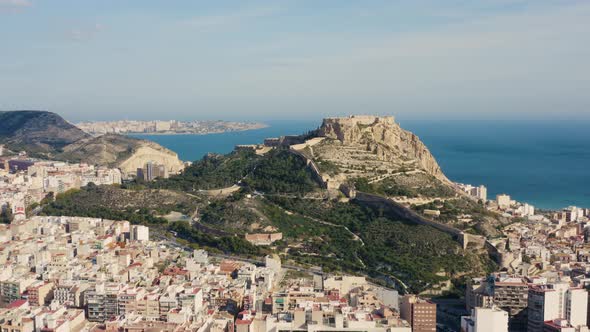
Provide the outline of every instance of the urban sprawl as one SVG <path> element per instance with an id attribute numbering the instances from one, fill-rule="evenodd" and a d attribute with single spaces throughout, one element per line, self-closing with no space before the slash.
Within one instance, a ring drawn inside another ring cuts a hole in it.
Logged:
<path id="1" fill-rule="evenodd" d="M 263 128 L 266 126 L 260 123 L 250 123 L 223 121 L 194 121 L 186 122 L 173 120 L 167 121 L 158 120 L 151 121 L 121 120 L 123 121 L 89 122 L 84 122 L 76 124 L 79 128 L 88 133 L 95 135 L 109 134 L 144 133 L 161 133 L 172 134 L 176 133 L 199 134 L 221 133 L 231 131 L 239 131 Z"/>
<path id="2" fill-rule="evenodd" d="M 202 250 L 190 250 L 164 238 L 152 239 L 148 226 L 132 225 L 127 221 L 76 217 L 38 216 L 34 207 L 51 193 L 61 193 L 93 183 L 97 185 L 121 184 L 122 176 L 119 170 L 88 165 L 30 159 L 26 155 L 2 157 L 0 148 L 0 207 L 3 216 L 11 215 L 11 223 L 0 225 L 0 257 L 3 267 L 0 271 L 0 332 L 57 331 L 193 331 L 210 332 L 359 331 L 381 332 L 437 330 L 437 305 L 430 300 L 379 286 L 362 277 L 323 274 L 319 271 L 283 266 L 278 256 L 267 255 L 257 263 L 236 257 L 211 255 Z M 465 295 L 465 306 L 469 314 L 461 317 L 461 330 L 466 332 L 539 331 L 587 332 L 590 324 L 588 288 L 590 284 L 590 210 L 571 206 L 563 210 L 540 213 L 531 205 L 514 201 L 507 194 L 488 201 L 486 187 L 456 184 L 457 188 L 485 203 L 485 207 L 515 221 L 502 230 L 503 236 L 485 240 L 497 249 L 500 270 L 490 275 L 468 279 Z M 157 164 L 148 163 L 136 173 L 147 181 L 168 175 Z M 257 245 L 268 245 L 282 235 L 253 235 L 247 239 Z M 425 210 L 424 214 L 436 219 L 439 210 Z"/>

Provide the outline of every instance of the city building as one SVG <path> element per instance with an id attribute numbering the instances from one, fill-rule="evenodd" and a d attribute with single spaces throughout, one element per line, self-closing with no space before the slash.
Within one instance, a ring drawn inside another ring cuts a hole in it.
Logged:
<path id="1" fill-rule="evenodd" d="M 133 225 L 131 228 L 130 236 L 130 240 L 133 241 L 149 241 L 149 227 L 141 225 Z"/>
<path id="2" fill-rule="evenodd" d="M 524 330 L 526 326 L 527 318 L 528 292 L 529 288 L 527 280 L 521 277 L 513 277 L 501 274 L 497 274 L 490 279 L 493 296 L 493 304 L 502 310 L 506 311 L 509 316 L 510 331 Z"/>
<path id="3" fill-rule="evenodd" d="M 527 308 L 528 302 L 529 282 L 526 278 L 518 276 L 512 276 L 505 273 L 496 273 L 484 278 L 474 278 L 467 282 L 465 295 L 466 307 L 469 311 L 479 307 L 488 308 L 494 307 L 504 311 L 508 314 L 509 324 L 510 331 L 519 331 L 526 330 L 527 324 Z"/>
<path id="4" fill-rule="evenodd" d="M 488 308 L 476 308 L 472 310 L 471 316 L 465 316 L 461 318 L 461 332 L 508 332 L 508 313 L 496 307 L 492 307 Z"/>
<path id="5" fill-rule="evenodd" d="M 469 184 L 456 183 L 456 185 L 459 189 L 468 194 L 477 200 L 482 202 L 485 203 L 487 202 L 487 188 L 483 185 L 478 186 L 474 186 Z"/>
<path id="6" fill-rule="evenodd" d="M 497 195 L 496 200 L 497 204 L 500 209 L 506 209 L 510 208 L 511 204 L 511 198 L 509 195 L 503 194 L 499 194 L 501 195 Z"/>
<path id="7" fill-rule="evenodd" d="M 493 305 L 493 297 L 491 288 L 488 283 L 486 278 L 471 278 L 467 280 L 466 287 L 465 301 L 466 305 L 466 309 L 470 312 L 477 307 L 489 307 Z"/>
<path id="8" fill-rule="evenodd" d="M 137 168 L 137 178 L 146 181 L 152 181 L 157 178 L 168 178 L 168 172 L 165 166 L 154 162 L 147 162 L 143 168 Z"/>
<path id="9" fill-rule="evenodd" d="M 561 325 L 566 322 L 574 328 L 578 329 L 582 327 L 587 327 L 588 303 L 588 292 L 584 289 L 571 287 L 567 282 L 549 283 L 530 286 L 528 298 L 528 332 L 542 331 L 546 322 L 561 319 Z"/>
<path id="10" fill-rule="evenodd" d="M 425 332 L 436 331 L 436 304 L 420 298 L 415 295 L 406 295 L 402 298 L 401 307 L 401 318 L 409 322 L 413 332 Z"/>
<path id="11" fill-rule="evenodd" d="M 117 221 L 93 218 L 54 216 L 35 216 L 0 228 L 0 238 L 5 239 L 9 234 L 11 240 L 3 242 L 0 254 L 5 266 L 0 272 L 0 295 L 3 302 L 0 311 L 0 331 L 76 332 L 82 330 L 92 331 L 98 325 L 101 331 L 213 331 L 221 332 L 240 331 L 268 332 L 282 330 L 323 331 L 327 330 L 385 332 L 411 332 L 410 324 L 401 318 L 398 309 L 398 295 L 396 291 L 372 285 L 362 276 L 336 276 L 325 278 L 319 274 L 311 278 L 288 277 L 278 255 L 265 256 L 265 266 L 257 266 L 248 262 L 210 258 L 205 250 L 195 250 L 189 255 L 175 244 L 166 241 L 154 242 L 149 239 L 149 228 L 141 225 L 130 225 L 128 221 Z M 413 306 L 416 327 L 424 325 L 420 301 Z"/>
<path id="12" fill-rule="evenodd" d="M 476 187 L 471 190 L 470 194 L 475 197 L 479 200 L 483 201 L 485 203 L 487 200 L 487 188 L 483 185 L 479 185 L 481 186 Z"/>
<path id="13" fill-rule="evenodd" d="M 245 235 L 245 239 L 249 242 L 255 245 L 271 245 L 273 242 L 281 240 L 283 238 L 283 234 L 281 233 L 262 233 L 250 234 L 246 233 Z"/>
<path id="14" fill-rule="evenodd" d="M 34 306 L 41 306 L 49 304 L 53 298 L 53 291 L 54 285 L 52 282 L 40 281 L 26 288 L 27 299 L 30 304 Z"/>

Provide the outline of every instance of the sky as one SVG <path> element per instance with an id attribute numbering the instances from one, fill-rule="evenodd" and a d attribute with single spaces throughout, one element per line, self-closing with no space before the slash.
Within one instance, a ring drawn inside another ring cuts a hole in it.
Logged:
<path id="1" fill-rule="evenodd" d="M 162 119 L 195 120 L 205 119 L 250 120 L 300 119 L 353 114 L 391 114 L 404 119 L 560 119 L 565 120 L 590 119 L 590 1 L 516 0 L 385 0 L 381 1 L 311 0 L 240 1 L 160 0 L 0 0 L 0 110 L 41 109 L 56 112 L 70 120 Z"/>

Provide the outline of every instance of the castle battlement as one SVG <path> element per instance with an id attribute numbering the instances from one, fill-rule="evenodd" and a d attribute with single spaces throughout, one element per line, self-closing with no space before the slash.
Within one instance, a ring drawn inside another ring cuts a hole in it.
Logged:
<path id="1" fill-rule="evenodd" d="M 395 122 L 395 116 L 388 116 L 366 115 L 352 115 L 347 117 L 330 117 L 324 119 L 324 123 L 338 123 L 346 125 L 372 125 L 377 123 L 381 123 L 389 125 L 393 125 Z"/>

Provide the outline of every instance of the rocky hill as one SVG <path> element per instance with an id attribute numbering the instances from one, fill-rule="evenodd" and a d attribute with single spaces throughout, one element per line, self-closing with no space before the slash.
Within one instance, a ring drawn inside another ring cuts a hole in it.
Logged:
<path id="1" fill-rule="evenodd" d="M 0 143 L 4 144 L 10 149 L 14 151 L 19 151 L 23 150 L 35 155 L 45 155 L 50 156 L 61 151 L 65 146 L 86 138 L 91 137 L 75 126 L 69 123 L 55 113 L 43 111 L 13 111 L 11 112 L 0 112 Z"/>
<path id="2" fill-rule="evenodd" d="M 279 254 L 285 264 L 322 267 L 325 272 L 355 272 L 392 284 L 392 280 L 399 280 L 395 285 L 403 291 L 439 293 L 450 290 L 450 280 L 458 281 L 467 274 L 480 275 L 488 272 L 488 267 L 493 265 L 486 252 L 477 248 L 466 250 L 449 234 L 431 226 L 418 224 L 407 219 L 367 205 L 356 199 L 346 200 L 340 196 L 329 198 L 303 156 L 282 145 L 261 155 L 250 149 L 239 149 L 225 156 L 209 156 L 188 167 L 179 175 L 150 182 L 128 182 L 122 188 L 86 188 L 70 195 L 62 195 L 44 209 L 44 213 L 52 215 L 76 215 L 107 218 L 122 218 L 151 225 L 154 232 L 166 229 L 172 232 L 179 242 L 191 246 L 228 254 L 254 255 Z M 247 234 L 267 234 L 276 232 L 282 233 L 282 239 L 269 246 L 253 246 L 247 239 Z M 240 190 L 228 195 L 213 197 L 206 192 L 236 184 L 240 184 Z M 165 223 L 159 216 L 176 212 L 192 216 L 193 221 L 171 219 Z M 168 198 L 176 193 L 178 204 L 159 198 L 165 192 Z"/>
<path id="3" fill-rule="evenodd" d="M 183 169 L 183 164 L 178 158 L 177 154 L 153 142 L 113 134 L 96 137 L 92 137 L 54 113 L 43 111 L 13 111 L 0 113 L 0 143 L 5 144 L 8 149 L 15 151 L 25 151 L 35 157 L 75 162 L 85 162 L 93 164 L 120 168 L 123 173 L 132 173 L 149 161 L 153 161 L 164 165 L 172 175 Z"/>
<path id="4" fill-rule="evenodd" d="M 466 233 L 489 235 L 500 223 L 480 204 L 460 195 L 445 176 L 429 151 L 416 136 L 400 128 L 392 117 L 357 116 L 326 119 L 316 132 L 306 135 L 266 141 L 273 147 L 260 154 L 256 147 L 243 146 L 224 156 L 212 155 L 196 162 L 178 175 L 150 182 L 136 181 L 125 183 L 122 188 L 85 188 L 80 191 L 61 196 L 44 208 L 44 213 L 54 215 L 76 215 L 130 220 L 135 223 L 151 224 L 154 230 L 169 230 L 180 242 L 191 246 L 231 254 L 254 255 L 279 254 L 286 264 L 299 264 L 305 266 L 320 266 L 327 272 L 355 272 L 395 285 L 402 291 L 431 294 L 441 294 L 455 291 L 451 284 L 460 285 L 465 276 L 486 274 L 496 267 L 487 250 L 478 242 L 465 241 Z M 108 135 L 97 138 L 85 139 L 65 147 L 59 157 L 72 160 L 104 161 L 132 171 L 146 160 L 170 154 L 163 148 L 125 137 Z M 256 246 L 247 241 L 247 234 L 265 234 L 279 231 L 283 238 L 269 246 Z M 235 187 L 240 188 L 229 195 L 212 195 L 208 193 Z M 180 214 L 188 215 L 185 219 L 164 221 L 160 216 Z M 439 210 L 440 215 L 431 218 L 425 211 Z M 345 199 L 339 192 L 354 187 Z"/>
<path id="5" fill-rule="evenodd" d="M 183 167 L 183 163 L 179 159 L 177 154 L 151 141 L 135 139 L 127 136 L 112 134 L 108 134 L 102 136 L 84 139 L 64 147 L 63 152 L 56 156 L 57 159 L 79 162 L 86 162 L 92 164 L 98 164 L 120 168 L 124 174 L 133 173 L 150 161 L 165 165 L 169 173 L 173 174 L 179 172 Z"/>
<path id="6" fill-rule="evenodd" d="M 401 128 L 391 116 L 352 116 L 341 118 L 325 118 L 320 128 L 302 144 L 290 145 L 291 149 L 307 158 L 332 196 L 342 191 L 352 199 L 357 191 L 384 197 L 404 206 L 433 221 L 472 233 L 494 236 L 499 234 L 498 228 L 507 222 L 501 216 L 488 211 L 480 204 L 457 189 L 442 171 L 434 157 L 428 149 L 416 135 Z M 430 211 L 437 211 L 438 216 L 426 216 Z"/>
<path id="7" fill-rule="evenodd" d="M 422 171 L 446 183 L 450 182 L 443 173 L 435 159 L 428 149 L 416 135 L 401 128 L 394 120 L 393 116 L 351 116 L 343 118 L 330 118 L 324 119 L 318 133 L 321 136 L 337 141 L 328 142 L 324 145 L 332 145 L 335 149 L 326 148 L 322 150 L 321 156 L 336 163 L 340 163 L 345 168 L 361 161 L 366 162 L 365 171 L 369 165 L 376 173 L 384 175 L 393 171 Z"/>

